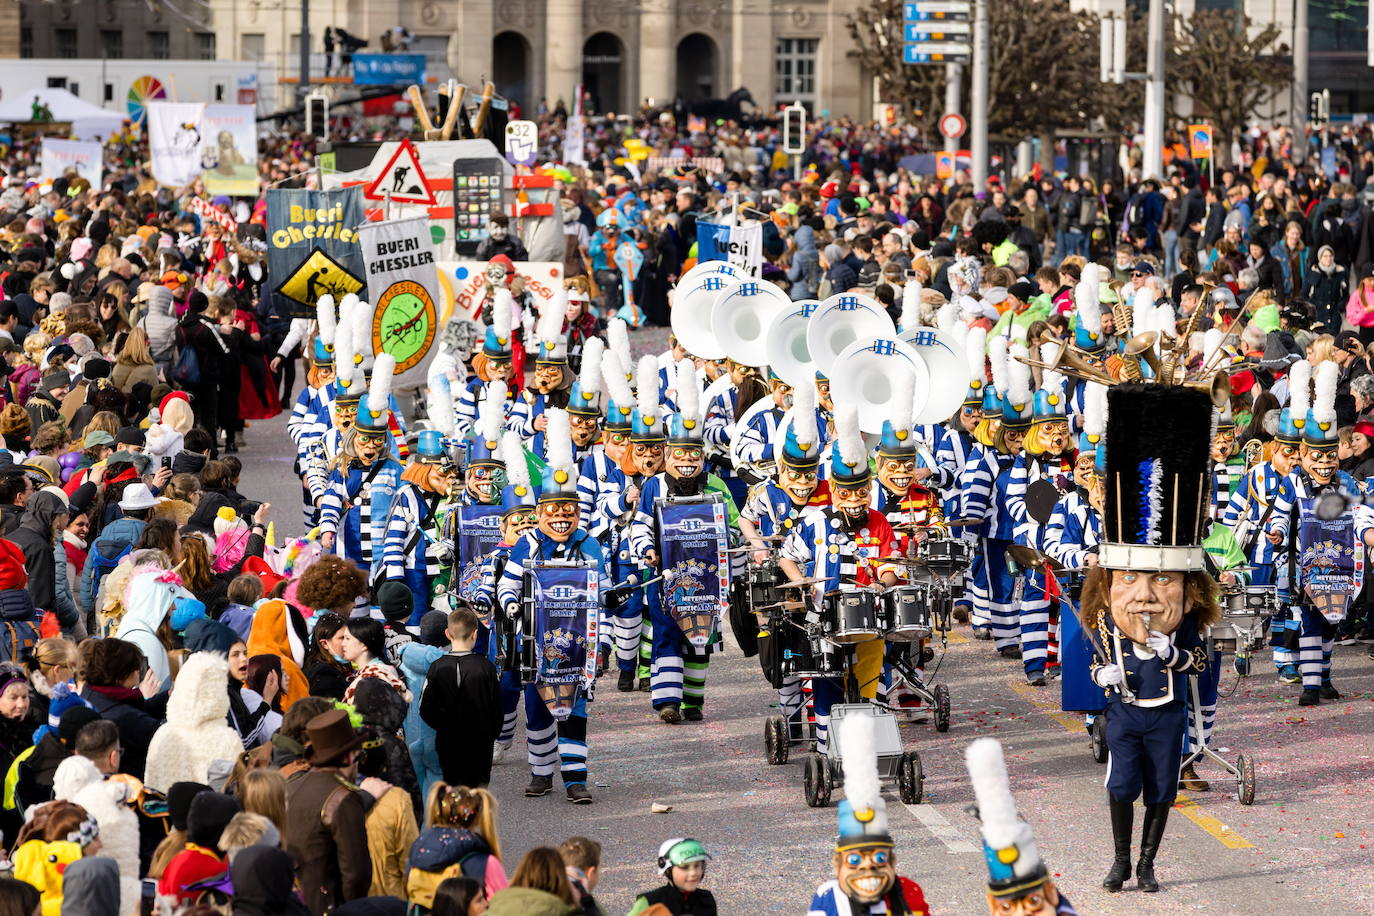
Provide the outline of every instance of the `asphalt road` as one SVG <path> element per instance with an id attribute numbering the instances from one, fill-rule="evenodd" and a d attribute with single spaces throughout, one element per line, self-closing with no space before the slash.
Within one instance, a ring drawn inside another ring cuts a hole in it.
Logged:
<path id="1" fill-rule="evenodd" d="M 1149 898 L 1133 890 L 1110 896 L 1099 888 L 1111 858 L 1102 766 L 1093 762 L 1079 717 L 1058 712 L 1058 689 L 1025 687 L 1020 664 L 995 658 L 989 644 L 971 641 L 956 633 L 937 675 L 953 692 L 951 728 L 941 736 L 928 721 L 903 725 L 904 744 L 920 753 L 926 773 L 924 802 L 903 807 L 893 786 L 886 792 L 900 871 L 920 883 L 938 914 L 983 914 L 985 871 L 962 754 L 969 740 L 990 734 L 1003 742 L 1019 807 L 1036 832 L 1040 851 L 1062 888 L 1083 914 L 1196 913 L 1238 916 L 1317 912 L 1338 916 L 1374 913 L 1374 814 L 1374 665 L 1363 646 L 1336 648 L 1335 682 L 1346 698 L 1304 710 L 1296 706 L 1297 688 L 1277 684 L 1267 663 L 1246 680 L 1224 675 L 1216 744 L 1229 759 L 1242 752 L 1256 759 L 1259 788 L 1254 806 L 1242 806 L 1216 766 L 1199 767 L 1213 790 L 1179 795 L 1156 867 L 1165 891 Z M 627 912 L 635 893 L 661 883 L 652 867 L 659 842 L 673 836 L 696 836 L 714 856 L 705 879 L 726 913 L 804 913 L 814 888 L 829 877 L 836 808 L 810 809 L 803 802 L 801 752 L 783 767 L 765 761 L 761 731 L 775 698 L 756 665 L 732 647 L 709 667 L 705 722 L 667 726 L 653 714 L 646 693 L 618 694 L 613 680 L 602 680 L 592 707 L 589 735 L 593 806 L 572 807 L 560 792 L 532 801 L 521 794 L 529 774 L 519 753 L 497 767 L 492 788 L 501 804 L 500 822 L 508 872 L 526 849 L 581 833 L 604 844 L 604 874 L 598 896 L 611 914 Z M 256 423 L 247 433 L 241 492 L 273 503 L 279 537 L 300 531 L 299 499 L 283 419 Z M 669 814 L 650 813 L 654 802 L 673 806 Z M 657 347 L 662 338 L 639 335 L 639 343 Z"/>

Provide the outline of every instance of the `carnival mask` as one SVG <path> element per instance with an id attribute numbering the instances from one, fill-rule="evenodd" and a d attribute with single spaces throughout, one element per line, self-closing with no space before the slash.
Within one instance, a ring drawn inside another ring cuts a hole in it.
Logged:
<path id="1" fill-rule="evenodd" d="M 886 457 L 880 456 L 878 466 L 878 479 L 885 489 L 894 493 L 905 494 L 913 483 L 916 466 L 916 458 Z"/>
<path id="2" fill-rule="evenodd" d="M 788 496 L 794 505 L 800 506 L 804 505 L 809 501 L 817 486 L 818 476 L 816 469 L 802 470 L 780 463 L 777 474 L 777 484 Z"/>
<path id="3" fill-rule="evenodd" d="M 502 468 L 489 465 L 475 465 L 468 468 L 465 475 L 465 487 L 469 496 L 480 504 L 490 505 L 497 502 L 503 482 L 504 474 Z"/>
<path id="4" fill-rule="evenodd" d="M 316 367 L 316 378 L 318 382 L 318 387 L 322 388 L 332 383 L 336 376 L 335 369 L 331 366 L 326 367 Z"/>
<path id="5" fill-rule="evenodd" d="M 572 440 L 577 447 L 584 448 L 590 445 L 595 441 L 598 431 L 598 417 L 592 416 L 570 415 L 570 428 Z"/>
<path id="6" fill-rule="evenodd" d="M 1013 456 L 1019 455 L 1023 448 L 1025 442 L 1026 434 L 1024 430 L 1013 430 L 1002 426 L 1000 429 L 1006 454 Z"/>
<path id="7" fill-rule="evenodd" d="M 851 487 L 836 485 L 832 487 L 832 503 L 851 521 L 866 518 L 871 498 L 871 481 Z"/>
<path id="8" fill-rule="evenodd" d="M 485 270 L 485 275 L 488 281 L 492 286 L 497 287 L 505 286 L 507 279 L 507 271 L 505 267 L 498 263 L 488 264 Z"/>
<path id="9" fill-rule="evenodd" d="M 1060 456 L 1069 451 L 1072 441 L 1069 434 L 1068 423 L 1064 420 L 1050 420 L 1036 423 L 1032 431 L 1031 438 L 1026 446 L 1028 451 L 1034 455 Z"/>
<path id="10" fill-rule="evenodd" d="M 513 374 L 513 367 L 511 363 L 507 361 L 498 361 L 488 358 L 486 365 L 486 373 L 488 381 L 509 381 Z"/>
<path id="11" fill-rule="evenodd" d="M 1151 630 L 1169 635 L 1179 628 L 1184 612 L 1184 573 L 1175 571 L 1111 570 L 1110 575 L 1109 604 L 1111 617 L 1120 632 L 1137 644 L 1144 645 Z"/>
<path id="12" fill-rule="evenodd" d="M 973 434 L 976 440 L 986 448 L 993 448 L 997 435 L 1001 428 L 1001 418 L 986 418 L 980 417 Z"/>
<path id="13" fill-rule="evenodd" d="M 724 368 L 720 360 L 711 359 L 703 361 L 703 368 L 708 381 L 713 381 L 721 376 L 724 372 Z"/>
<path id="14" fill-rule="evenodd" d="M 679 479 L 689 479 L 694 478 L 700 474 L 704 467 L 704 452 L 702 446 L 674 445 L 669 448 L 669 453 L 665 462 L 665 469 L 670 476 Z"/>
<path id="15" fill-rule="evenodd" d="M 733 360 L 728 360 L 729 374 L 732 382 L 737 388 L 746 378 L 757 377 L 759 373 L 757 368 L 738 363 Z"/>
<path id="16" fill-rule="evenodd" d="M 1088 492 L 1089 505 L 1100 514 L 1105 513 L 1105 477 L 1094 473 L 1089 477 Z"/>
<path id="17" fill-rule="evenodd" d="M 1214 436 L 1212 444 L 1211 457 L 1214 462 L 1224 462 L 1236 452 L 1236 435 L 1233 429 L 1226 431 L 1220 431 Z"/>
<path id="18" fill-rule="evenodd" d="M 345 430 L 352 426 L 356 417 L 357 403 L 340 403 L 336 401 L 334 408 L 335 423 L 338 429 Z"/>
<path id="19" fill-rule="evenodd" d="M 792 386 L 780 381 L 773 381 L 771 384 L 771 393 L 774 405 L 783 410 L 790 409 L 793 402 L 794 390 Z"/>
<path id="20" fill-rule="evenodd" d="M 580 507 L 576 500 L 559 500 L 541 503 L 538 508 L 538 524 L 539 530 L 555 541 L 564 542 L 570 538 L 578 526 Z"/>
<path id="21" fill-rule="evenodd" d="M 664 462 L 664 446 L 660 443 L 634 443 L 631 450 L 633 463 L 635 472 L 646 477 L 652 476 L 663 470 Z"/>
<path id="22" fill-rule="evenodd" d="M 628 432 L 607 429 L 603 448 L 607 458 L 618 467 L 623 467 L 623 461 L 629 450 L 630 436 Z"/>
<path id="23" fill-rule="evenodd" d="M 867 846 L 836 851 L 834 862 L 837 882 L 841 890 L 853 901 L 863 907 L 876 903 L 884 898 L 897 880 L 893 849 L 888 846 Z"/>
<path id="24" fill-rule="evenodd" d="M 1314 482 L 1322 486 L 1330 484 L 1334 479 L 1338 466 L 1338 459 L 1335 449 L 1315 449 L 1304 444 L 1301 449 L 1301 465 Z"/>
<path id="25" fill-rule="evenodd" d="M 1276 443 L 1270 458 L 1270 462 L 1279 477 L 1286 476 L 1291 472 L 1298 457 L 1298 447 L 1293 445 Z"/>
<path id="26" fill-rule="evenodd" d="M 982 418 L 982 408 L 975 406 L 968 406 L 962 408 L 959 415 L 960 424 L 963 430 L 970 434 L 974 434 L 976 429 Z"/>
<path id="27" fill-rule="evenodd" d="M 823 411 L 828 413 L 833 411 L 833 403 L 830 391 L 830 382 L 827 380 L 816 380 L 817 401 L 818 405 Z"/>
<path id="28" fill-rule="evenodd" d="M 558 365 L 537 365 L 533 378 L 533 386 L 539 393 L 548 394 L 563 387 L 565 377 L 564 367 Z"/>
<path id="29" fill-rule="evenodd" d="M 1095 472 L 1095 454 L 1091 452 L 1080 452 L 1075 459 L 1073 470 L 1073 480 L 1076 485 L 1086 490 L 1090 489 L 1091 479 Z"/>
<path id="30" fill-rule="evenodd" d="M 506 544 L 513 544 L 526 532 L 537 525 L 537 511 L 533 508 L 512 511 L 503 518 L 501 524 L 501 532 L 503 540 Z"/>
<path id="31" fill-rule="evenodd" d="M 386 452 L 389 435 L 385 433 L 379 434 L 363 433 L 359 432 L 355 434 L 354 451 L 357 458 L 362 464 L 370 466 L 382 458 Z"/>
<path id="32" fill-rule="evenodd" d="M 1054 882 L 1047 879 L 1042 885 L 1021 896 L 1013 898 L 996 897 L 992 893 L 987 894 L 990 916 L 1055 916 L 1060 898 Z"/>

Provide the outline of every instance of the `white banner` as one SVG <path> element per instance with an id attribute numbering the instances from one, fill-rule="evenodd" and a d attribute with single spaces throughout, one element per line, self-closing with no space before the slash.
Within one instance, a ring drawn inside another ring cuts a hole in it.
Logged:
<path id="1" fill-rule="evenodd" d="M 200 161 L 206 193 L 211 196 L 232 196 L 255 197 L 259 194 L 255 107 L 251 105 L 209 105 L 205 107 L 201 127 Z"/>
<path id="2" fill-rule="evenodd" d="M 200 152 L 204 142 L 202 121 L 206 105 L 202 103 L 183 103 L 149 102 L 147 106 L 147 124 L 153 176 L 160 184 L 177 188 L 189 185 L 201 172 Z"/>
<path id="3" fill-rule="evenodd" d="M 751 277 L 757 279 L 761 277 L 762 251 L 762 225 L 755 221 L 745 225 L 736 224 L 731 229 L 729 237 L 727 261 L 733 265 L 742 269 Z"/>
<path id="4" fill-rule="evenodd" d="M 428 363 L 433 355 L 440 325 L 438 306 L 441 296 L 428 217 L 421 216 L 376 223 L 366 223 L 357 230 L 367 273 L 367 292 L 373 309 L 372 348 L 374 353 L 389 352 L 397 359 L 395 386 L 400 389 L 424 385 Z"/>
<path id="5" fill-rule="evenodd" d="M 573 115 L 568 117 L 565 132 L 565 143 L 563 157 L 564 165 L 587 165 L 585 154 L 585 121 L 581 115 Z"/>
<path id="6" fill-rule="evenodd" d="M 79 176 L 87 179 L 93 187 L 100 189 L 102 180 L 102 143 L 43 138 L 41 147 L 40 166 L 41 177 L 50 181 L 65 174 L 68 169 L 74 168 Z"/>

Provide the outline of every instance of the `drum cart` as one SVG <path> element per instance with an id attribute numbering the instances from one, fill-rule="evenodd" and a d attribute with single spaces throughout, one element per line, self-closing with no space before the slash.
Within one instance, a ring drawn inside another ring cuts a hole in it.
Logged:
<path id="1" fill-rule="evenodd" d="M 835 704 L 831 710 L 830 728 L 837 735 L 846 718 L 863 715 L 874 717 L 878 759 L 878 772 L 882 779 L 895 781 L 902 804 L 920 804 L 924 793 L 924 773 L 918 752 L 903 750 L 897 722 L 890 712 L 869 703 Z M 803 784 L 808 807 L 823 807 L 829 804 L 835 788 L 844 785 L 843 764 L 839 741 L 831 740 L 826 756 L 813 752 L 806 757 Z"/>

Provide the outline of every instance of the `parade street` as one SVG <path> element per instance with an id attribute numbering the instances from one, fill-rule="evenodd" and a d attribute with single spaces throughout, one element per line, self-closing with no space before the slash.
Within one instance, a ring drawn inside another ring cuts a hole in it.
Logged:
<path id="1" fill-rule="evenodd" d="M 921 884 L 936 914 L 981 914 L 987 876 L 963 754 L 971 740 L 988 735 L 1003 741 L 1016 800 L 1057 883 L 1080 911 L 1100 916 L 1154 912 L 1268 916 L 1277 913 L 1363 914 L 1374 911 L 1374 873 L 1368 868 L 1374 843 L 1374 760 L 1366 737 L 1374 726 L 1374 664 L 1365 645 L 1335 648 L 1335 682 L 1344 699 L 1300 710 L 1297 687 L 1278 684 L 1266 649 L 1257 656 L 1252 677 L 1239 681 L 1225 658 L 1215 744 L 1228 760 L 1245 753 L 1254 757 L 1258 789 L 1253 807 L 1237 803 L 1234 782 L 1212 763 L 1197 765 L 1212 790 L 1179 794 L 1157 867 L 1167 893 L 1150 898 L 1131 888 L 1112 896 L 1099 887 L 1111 861 L 1111 836 L 1102 786 L 1107 767 L 1093 762 L 1081 715 L 1061 713 L 1057 681 L 1044 689 L 1026 686 L 1021 664 L 995 657 L 990 643 L 973 641 L 965 624 L 953 632 L 946 655 L 927 666 L 952 692 L 950 731 L 939 735 L 929 720 L 903 725 L 904 746 L 919 752 L 925 772 L 925 797 L 919 805 L 902 806 L 895 785 L 885 786 L 899 872 Z M 807 808 L 802 787 L 804 750 L 794 744 L 787 766 L 769 766 L 764 756 L 763 725 L 776 699 L 754 659 L 744 659 L 727 635 L 728 650 L 710 663 L 705 722 L 663 725 L 644 693 L 619 694 L 613 676 L 599 680 L 588 729 L 591 807 L 573 807 L 559 793 L 526 800 L 523 723 L 512 752 L 492 773 L 507 861 L 515 861 L 528 848 L 582 833 L 605 844 L 603 876 L 597 894 L 611 912 L 623 912 L 635 893 L 657 884 L 652 857 L 661 840 L 677 836 L 697 837 L 713 855 L 705 881 L 727 913 L 803 913 L 815 887 L 830 876 L 839 787 L 828 808 Z M 294 514 L 299 497 L 277 420 L 253 424 L 243 456 L 246 477 L 257 481 L 284 518 Z M 663 334 L 635 333 L 635 354 L 661 350 Z M 672 807 L 669 813 L 650 813 L 655 803 Z"/>

